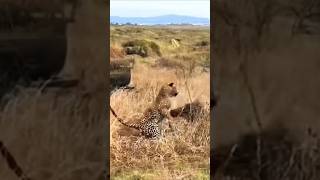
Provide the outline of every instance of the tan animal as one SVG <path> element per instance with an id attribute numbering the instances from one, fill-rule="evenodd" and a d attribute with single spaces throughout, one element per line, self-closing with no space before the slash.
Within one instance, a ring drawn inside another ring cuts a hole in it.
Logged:
<path id="1" fill-rule="evenodd" d="M 110 109 L 113 115 L 124 125 L 139 130 L 142 135 L 148 138 L 156 138 L 160 137 L 162 133 L 160 132 L 162 131 L 159 125 L 165 118 L 170 118 L 170 114 L 171 102 L 170 98 L 178 95 L 178 92 L 173 82 L 162 86 L 154 102 L 150 107 L 146 109 L 143 115 L 138 123 L 129 124 L 125 123 L 123 119 L 119 117 L 118 116 L 112 108 L 110 106 Z"/>

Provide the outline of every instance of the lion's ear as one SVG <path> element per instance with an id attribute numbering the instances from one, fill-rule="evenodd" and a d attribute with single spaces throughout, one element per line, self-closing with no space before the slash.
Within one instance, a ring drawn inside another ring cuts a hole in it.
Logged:
<path id="1" fill-rule="evenodd" d="M 171 87 L 175 84 L 173 83 L 172 83 L 167 84 Z"/>

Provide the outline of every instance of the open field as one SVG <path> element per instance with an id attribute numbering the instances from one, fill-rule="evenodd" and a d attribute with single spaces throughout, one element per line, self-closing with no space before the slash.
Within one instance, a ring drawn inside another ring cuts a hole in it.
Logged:
<path id="1" fill-rule="evenodd" d="M 209 53 L 209 28 L 199 27 L 185 28 L 187 27 L 174 27 L 166 26 L 162 27 L 132 26 L 111 26 L 111 50 L 114 54 L 111 53 L 111 61 L 121 60 L 127 56 L 122 45 L 129 41 L 144 40 L 138 45 L 142 46 L 153 43 L 159 48 L 147 48 L 148 55 L 143 58 L 137 55 L 129 55 L 136 60 L 132 74 L 132 79 L 135 89 L 130 91 L 122 90 L 117 90 L 110 96 L 110 103 L 117 113 L 124 117 L 128 118 L 140 115 L 144 110 L 154 99 L 162 84 L 170 82 L 175 82 L 180 95 L 172 99 L 175 108 L 198 99 L 205 106 L 194 122 L 188 122 L 182 118 L 176 118 L 171 122 L 174 127 L 174 131 L 169 131 L 158 141 L 152 141 L 138 136 L 136 131 L 121 125 L 112 115 L 110 121 L 111 127 L 111 179 L 209 179 L 210 133 L 209 99 L 210 95 Z M 179 47 L 173 45 L 171 39 L 179 39 Z M 167 127 L 167 122 L 164 122 L 164 127 Z"/>

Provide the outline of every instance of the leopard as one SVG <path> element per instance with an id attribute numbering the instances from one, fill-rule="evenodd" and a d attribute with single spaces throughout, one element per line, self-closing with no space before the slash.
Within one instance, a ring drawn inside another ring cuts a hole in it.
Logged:
<path id="1" fill-rule="evenodd" d="M 120 123 L 130 128 L 133 128 L 139 131 L 141 135 L 147 138 L 151 138 L 153 139 L 160 138 L 163 132 L 160 124 L 162 123 L 164 119 L 170 119 L 172 118 L 170 114 L 171 102 L 171 98 L 175 97 L 179 94 L 177 89 L 174 83 L 170 82 L 172 83 L 167 83 L 161 86 L 161 87 L 156 97 L 154 102 L 147 108 L 145 110 L 143 114 L 140 118 L 138 118 L 139 123 L 127 123 L 121 118 L 117 115 L 111 106 L 110 105 L 110 109 L 112 113 Z M 170 124 L 169 122 L 169 126 L 171 126 Z"/>

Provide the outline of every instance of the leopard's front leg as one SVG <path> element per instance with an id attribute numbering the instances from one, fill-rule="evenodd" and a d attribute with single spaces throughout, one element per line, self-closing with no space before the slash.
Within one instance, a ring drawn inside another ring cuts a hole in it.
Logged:
<path id="1" fill-rule="evenodd" d="M 173 118 L 170 113 L 170 110 L 168 109 L 163 109 L 162 108 L 161 113 L 168 121 L 169 129 L 173 131 L 175 130 L 171 123 L 171 121 Z"/>

